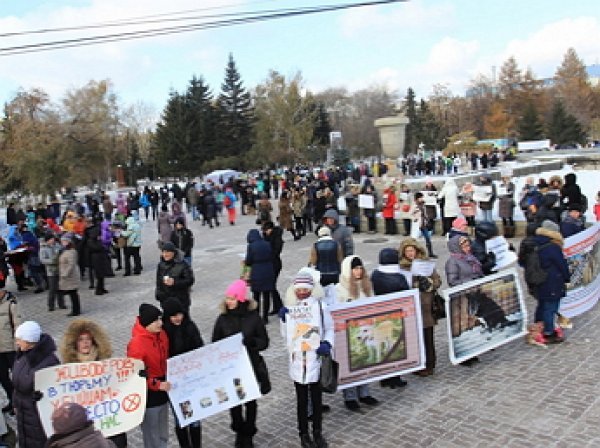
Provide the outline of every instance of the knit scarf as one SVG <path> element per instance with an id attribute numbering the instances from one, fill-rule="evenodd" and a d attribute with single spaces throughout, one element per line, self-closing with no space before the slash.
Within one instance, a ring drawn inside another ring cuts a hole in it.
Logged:
<path id="1" fill-rule="evenodd" d="M 483 275 L 481 264 L 477 258 L 471 253 L 467 254 L 463 253 L 451 253 L 451 256 L 458 259 L 463 261 L 471 265 L 472 271 L 474 273 Z"/>

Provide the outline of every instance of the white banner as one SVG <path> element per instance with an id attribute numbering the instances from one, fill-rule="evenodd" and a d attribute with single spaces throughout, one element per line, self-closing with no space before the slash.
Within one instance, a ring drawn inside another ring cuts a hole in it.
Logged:
<path id="1" fill-rule="evenodd" d="M 496 259 L 496 263 L 492 270 L 494 271 L 498 271 L 507 267 L 517 261 L 517 254 L 509 249 L 509 244 L 503 236 L 498 236 L 493 238 L 492 238 L 485 241 L 486 252 L 491 252 L 495 254 Z"/>
<path id="2" fill-rule="evenodd" d="M 39 415 L 47 436 L 50 437 L 53 433 L 51 418 L 53 411 L 64 403 L 75 402 L 86 408 L 89 418 L 94 422 L 96 429 L 100 430 L 106 437 L 125 432 L 138 426 L 142 422 L 146 406 L 146 379 L 140 376 L 139 372 L 145 368 L 142 361 L 129 358 L 113 358 L 105 360 L 81 363 L 64 364 L 40 370 L 35 373 L 35 388 L 44 395 L 37 403 Z"/>
<path id="3" fill-rule="evenodd" d="M 473 188 L 473 200 L 476 202 L 487 202 L 491 199 L 493 192 L 492 185 L 480 186 L 475 185 Z"/>
<path id="4" fill-rule="evenodd" d="M 184 427 L 195 422 L 262 396 L 246 349 L 242 343 L 242 333 L 237 334 L 181 355 L 167 359 L 167 379 L 172 385 L 169 396 L 180 426 Z"/>
<path id="5" fill-rule="evenodd" d="M 368 209 L 373 209 L 375 208 L 373 196 L 368 194 L 360 194 L 358 198 L 359 200 L 359 208 Z"/>
<path id="6" fill-rule="evenodd" d="M 565 239 L 563 251 L 568 263 L 571 277 L 570 282 L 567 286 L 567 296 L 561 299 L 559 313 L 564 316 L 570 318 L 584 313 L 594 307 L 600 298 L 600 223 L 597 223 L 583 231 Z"/>

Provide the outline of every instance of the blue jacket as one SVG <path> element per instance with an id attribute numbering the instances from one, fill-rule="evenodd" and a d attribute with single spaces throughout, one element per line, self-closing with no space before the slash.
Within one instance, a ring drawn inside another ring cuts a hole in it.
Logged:
<path id="1" fill-rule="evenodd" d="M 270 243 L 262 239 L 257 229 L 251 229 L 248 233 L 247 238 L 248 246 L 245 260 L 245 264 L 251 267 L 250 278 L 251 290 L 254 292 L 262 292 L 274 290 L 275 277 L 273 267 L 271 247 Z"/>
<path id="2" fill-rule="evenodd" d="M 323 274 L 340 274 L 341 270 L 341 265 L 338 259 L 338 243 L 334 240 L 330 238 L 324 238 L 318 240 L 315 244 L 315 248 L 317 255 L 316 269 Z"/>
<path id="3" fill-rule="evenodd" d="M 566 238 L 578 233 L 584 230 L 584 225 L 582 220 L 573 218 L 571 216 L 567 216 L 560 224 L 560 230 L 563 237 Z"/>
<path id="4" fill-rule="evenodd" d="M 562 241 L 562 238 L 558 232 L 551 231 L 543 228 L 536 229 L 536 235 L 535 239 L 538 246 L 546 244 L 552 241 L 552 243 L 540 249 L 538 253 L 539 255 L 541 267 L 548 275 L 546 281 L 536 288 L 536 295 L 538 300 L 559 300 L 566 295 L 566 289 L 565 284 L 569 282 L 570 278 L 569 268 L 566 260 L 563 254 L 561 246 L 555 242 Z"/>

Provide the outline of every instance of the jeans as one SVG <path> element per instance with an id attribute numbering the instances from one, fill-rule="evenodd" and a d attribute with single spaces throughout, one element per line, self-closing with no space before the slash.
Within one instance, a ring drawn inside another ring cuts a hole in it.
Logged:
<path id="1" fill-rule="evenodd" d="M 364 398 L 365 397 L 370 396 L 369 386 L 368 384 L 364 384 L 354 387 L 352 387 L 342 390 L 344 401 L 356 401 L 360 398 Z"/>
<path id="2" fill-rule="evenodd" d="M 144 448 L 168 448 L 168 437 L 169 433 L 168 418 L 168 403 L 156 407 L 146 408 L 141 426 L 143 437 Z"/>
<path id="3" fill-rule="evenodd" d="M 421 234 L 425 240 L 426 246 L 428 251 L 428 255 L 430 256 L 434 255 L 433 254 L 431 239 L 431 231 L 427 229 L 423 228 L 421 230 Z"/>
<path id="4" fill-rule="evenodd" d="M 559 307 L 560 303 L 560 299 L 556 300 L 538 300 L 538 305 L 535 312 L 535 322 L 543 321 L 544 325 L 544 334 L 549 335 L 553 334 L 555 329 L 555 316 L 558 312 Z"/>

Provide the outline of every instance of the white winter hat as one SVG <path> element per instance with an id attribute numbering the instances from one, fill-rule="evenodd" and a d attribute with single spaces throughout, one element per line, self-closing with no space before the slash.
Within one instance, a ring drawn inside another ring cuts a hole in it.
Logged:
<path id="1" fill-rule="evenodd" d="M 15 337 L 24 341 L 35 343 L 39 342 L 42 332 L 40 325 L 36 322 L 32 321 L 27 321 L 20 324 L 17 328 L 15 332 Z"/>

